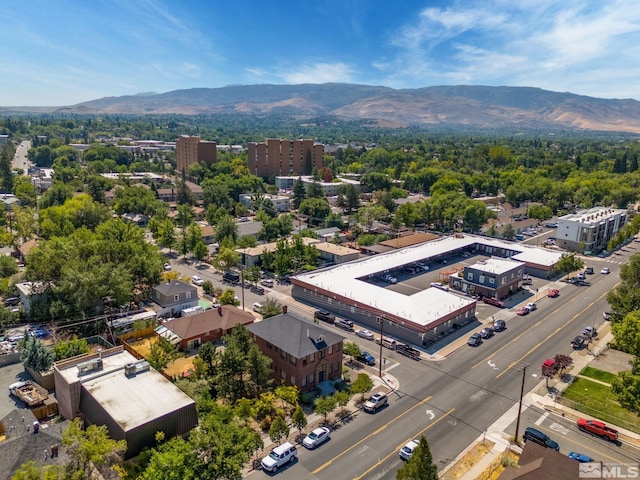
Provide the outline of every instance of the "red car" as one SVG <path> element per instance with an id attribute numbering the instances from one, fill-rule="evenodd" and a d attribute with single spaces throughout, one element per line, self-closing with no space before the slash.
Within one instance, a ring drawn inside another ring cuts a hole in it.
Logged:
<path id="1" fill-rule="evenodd" d="M 548 292 L 547 296 L 551 298 L 555 298 L 559 296 L 559 292 L 560 293 L 558 289 L 552 289 Z"/>
<path id="2" fill-rule="evenodd" d="M 529 314 L 530 310 L 526 307 L 522 307 L 518 309 L 516 313 L 520 316 L 524 316 L 528 314 Z"/>

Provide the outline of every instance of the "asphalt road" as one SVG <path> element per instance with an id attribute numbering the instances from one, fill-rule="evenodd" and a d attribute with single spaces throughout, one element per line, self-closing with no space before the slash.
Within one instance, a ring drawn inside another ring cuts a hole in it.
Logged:
<path id="1" fill-rule="evenodd" d="M 397 452 L 406 442 L 424 433 L 429 441 L 434 460 L 441 469 L 447 465 L 505 412 L 518 402 L 523 377 L 527 393 L 541 381 L 540 366 L 544 360 L 558 353 L 571 354 L 570 341 L 588 325 L 603 323 L 602 312 L 608 309 L 605 298 L 608 291 L 617 284 L 620 264 L 639 248 L 632 243 L 620 255 L 586 261 L 597 271 L 588 278 L 590 285 L 581 287 L 568 284 L 562 287 L 560 297 L 554 299 L 542 296 L 543 282 L 536 279 L 540 294 L 536 299 L 535 289 L 522 297 L 522 302 L 535 300 L 539 308 L 525 317 L 515 316 L 515 309 L 501 310 L 482 305 L 478 316 L 489 322 L 492 314 L 507 319 L 507 329 L 475 348 L 464 346 L 441 362 L 423 360 L 419 362 L 403 357 L 390 355 L 392 374 L 399 380 L 400 388 L 390 396 L 389 406 L 374 415 L 360 413 L 352 421 L 333 433 L 331 440 L 315 451 L 300 450 L 298 462 L 278 473 L 282 478 L 299 479 L 303 478 L 324 479 L 348 478 L 361 479 L 393 478 L 401 463 Z M 619 461 L 639 453 L 614 448 L 608 454 L 595 455 L 604 448 L 599 439 L 586 438 L 568 424 L 562 439 L 558 438 L 562 454 L 574 449 L 598 459 L 615 458 Z M 520 436 L 526 426 L 532 425 L 540 418 L 541 412 L 534 412 L 523 418 L 520 427 Z M 553 419 L 544 419 L 541 427 L 551 429 L 554 424 L 561 425 Z M 611 275 L 599 274 L 603 265 L 611 268 Z M 376 348 L 370 349 L 378 361 Z M 266 474 L 254 472 L 251 476 Z"/>
<path id="2" fill-rule="evenodd" d="M 26 173 L 28 170 L 30 163 L 27 156 L 28 150 L 30 147 L 30 141 L 25 140 L 17 146 L 12 164 L 12 167 L 15 168 L 22 169 Z"/>

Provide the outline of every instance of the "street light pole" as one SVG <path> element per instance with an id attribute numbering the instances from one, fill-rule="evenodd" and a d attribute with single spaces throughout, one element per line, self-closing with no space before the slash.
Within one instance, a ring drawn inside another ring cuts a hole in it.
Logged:
<path id="1" fill-rule="evenodd" d="M 244 289 L 245 291 L 244 284 L 244 265 L 241 265 L 241 284 L 242 308 L 243 312 L 245 309 L 245 300 Z"/>

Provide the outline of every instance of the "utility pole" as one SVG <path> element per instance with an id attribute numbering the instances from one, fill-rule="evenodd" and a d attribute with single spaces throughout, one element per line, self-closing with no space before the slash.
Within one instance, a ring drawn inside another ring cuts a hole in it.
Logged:
<path id="1" fill-rule="evenodd" d="M 519 430 L 520 422 L 522 407 L 523 397 L 525 382 L 525 378 L 527 365 L 526 364 L 523 368 L 522 372 L 523 372 L 521 388 L 519 402 L 518 414 L 517 418 L 515 436 L 515 442 L 518 443 Z"/>
<path id="2" fill-rule="evenodd" d="M 379 376 L 382 380 L 382 375 L 383 353 L 383 341 L 384 335 L 383 337 L 384 325 L 384 318 L 385 317 L 381 316 L 379 317 L 381 326 L 380 329 L 380 345 L 379 366 Z"/>

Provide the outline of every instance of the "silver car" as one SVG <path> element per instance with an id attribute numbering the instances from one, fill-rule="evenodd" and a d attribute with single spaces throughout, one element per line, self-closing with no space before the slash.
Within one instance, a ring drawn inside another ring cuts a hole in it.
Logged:
<path id="1" fill-rule="evenodd" d="M 312 449 L 317 447 L 326 441 L 330 439 L 330 430 L 326 427 L 320 427 L 315 429 L 305 437 L 302 443 L 307 449 Z"/>

